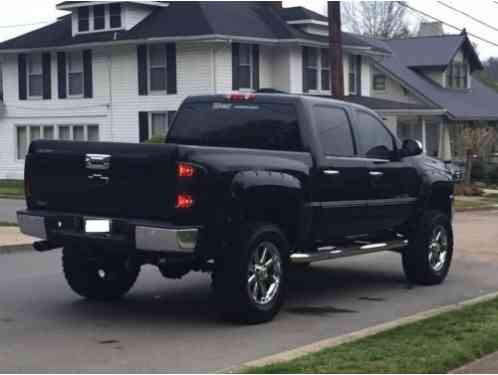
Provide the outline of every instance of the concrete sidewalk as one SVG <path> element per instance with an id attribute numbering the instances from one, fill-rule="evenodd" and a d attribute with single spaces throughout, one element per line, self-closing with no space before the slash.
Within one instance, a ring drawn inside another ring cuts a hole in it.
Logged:
<path id="1" fill-rule="evenodd" d="M 0 254 L 26 250 L 32 250 L 32 244 L 36 239 L 25 235 L 21 233 L 18 227 L 0 227 Z"/>
<path id="2" fill-rule="evenodd" d="M 498 373 L 498 352 L 495 352 L 480 359 L 470 363 L 451 372 L 455 374 L 465 374 L 474 373 L 478 374 L 483 373 Z"/>

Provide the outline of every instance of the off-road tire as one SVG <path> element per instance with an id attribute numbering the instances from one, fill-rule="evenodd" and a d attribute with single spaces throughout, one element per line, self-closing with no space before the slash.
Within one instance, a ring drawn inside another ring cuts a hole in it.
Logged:
<path id="1" fill-rule="evenodd" d="M 283 303 L 286 286 L 287 269 L 288 265 L 289 244 L 284 233 L 276 225 L 264 223 L 252 223 L 241 228 L 240 234 L 230 247 L 224 250 L 224 254 L 217 258 L 213 275 L 213 288 L 216 301 L 222 316 L 225 320 L 249 324 L 263 323 L 272 320 L 279 311 Z M 248 279 L 250 264 L 258 246 L 266 243 L 272 243 L 278 251 L 281 269 L 280 282 L 276 293 L 269 303 L 262 305 L 253 301 L 249 289 L 250 283 Z"/>
<path id="2" fill-rule="evenodd" d="M 64 275 L 68 284 L 73 291 L 81 296 L 91 300 L 104 301 L 110 301 L 118 299 L 129 291 L 136 281 L 140 271 L 140 266 L 132 262 L 128 261 L 126 257 L 118 255 L 92 255 L 92 252 L 73 246 L 68 246 L 63 249 L 62 263 Z"/>
<path id="3" fill-rule="evenodd" d="M 430 210 L 423 214 L 418 223 L 409 236 L 409 246 L 402 252 L 402 262 L 404 271 L 408 281 L 414 284 L 427 285 L 434 285 L 442 283 L 445 279 L 448 273 L 451 263 L 453 252 L 453 235 L 451 222 L 448 216 L 442 212 L 434 210 Z M 447 253 L 444 264 L 440 268 L 436 270 L 431 266 L 429 258 L 431 239 L 435 230 L 441 227 L 445 229 L 447 237 Z"/>

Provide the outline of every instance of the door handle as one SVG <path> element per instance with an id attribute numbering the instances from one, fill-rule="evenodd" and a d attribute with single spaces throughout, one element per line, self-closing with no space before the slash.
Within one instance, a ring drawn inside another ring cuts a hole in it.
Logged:
<path id="1" fill-rule="evenodd" d="M 323 173 L 327 175 L 339 175 L 340 173 L 340 171 L 336 170 L 324 170 Z"/>
<path id="2" fill-rule="evenodd" d="M 383 172 L 375 171 L 371 171 L 369 172 L 370 176 L 376 177 L 380 177 L 384 175 L 384 173 Z"/>

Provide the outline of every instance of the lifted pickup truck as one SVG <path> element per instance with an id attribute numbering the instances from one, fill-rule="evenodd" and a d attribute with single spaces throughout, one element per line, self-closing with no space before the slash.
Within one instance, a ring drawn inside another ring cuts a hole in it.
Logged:
<path id="1" fill-rule="evenodd" d="M 87 143 L 37 140 L 32 143 L 26 158 L 25 176 L 27 209 L 17 213 L 22 233 L 42 239 L 33 245 L 38 252 L 63 247 L 63 270 L 69 286 L 79 295 L 95 300 L 112 300 L 126 294 L 135 282 L 143 264 L 155 265 L 166 278 L 179 278 L 191 271 L 212 272 L 214 294 L 223 316 L 229 319 L 252 323 L 270 321 L 282 306 L 288 275 L 297 265 L 387 250 L 401 253 L 404 272 L 410 282 L 428 285 L 442 283 L 448 272 L 453 253 L 452 216 L 453 180 L 443 163 L 425 156 L 419 142 L 412 140 L 398 141 L 375 112 L 357 105 L 319 97 L 273 94 L 233 94 L 227 95 L 189 97 L 182 105 L 163 144 Z"/>

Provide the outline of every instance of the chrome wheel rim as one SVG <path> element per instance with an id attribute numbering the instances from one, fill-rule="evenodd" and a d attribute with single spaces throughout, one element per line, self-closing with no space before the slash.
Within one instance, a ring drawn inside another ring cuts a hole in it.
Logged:
<path id="1" fill-rule="evenodd" d="M 282 277 L 282 264 L 280 254 L 276 245 L 271 242 L 262 242 L 253 250 L 249 264 L 247 276 L 247 285 L 248 293 L 252 301 L 259 305 L 266 305 L 272 302 L 277 294 L 280 288 Z"/>
<path id="2" fill-rule="evenodd" d="M 429 249 L 428 258 L 429 264 L 431 268 L 434 272 L 438 272 L 442 270 L 446 263 L 448 255 L 448 237 L 446 229 L 442 226 L 438 226 L 433 230 L 429 244 Z"/>

